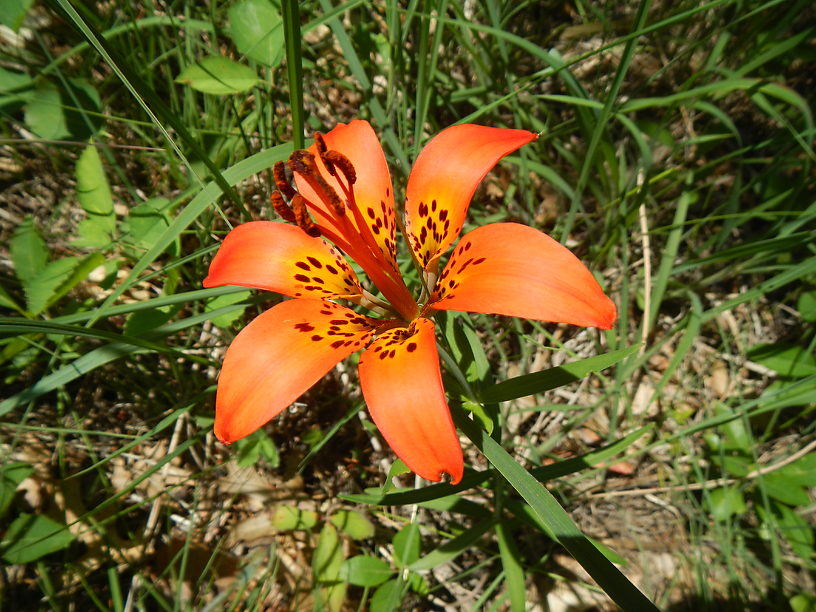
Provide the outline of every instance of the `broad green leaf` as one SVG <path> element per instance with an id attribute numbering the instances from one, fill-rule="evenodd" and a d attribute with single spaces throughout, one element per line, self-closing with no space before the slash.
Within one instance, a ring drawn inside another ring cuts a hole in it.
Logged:
<path id="1" fill-rule="evenodd" d="M 154 309 L 139 311 L 130 314 L 125 321 L 124 330 L 125 335 L 138 337 L 163 325 L 169 321 L 179 309 L 175 307 L 166 306 Z"/>
<path id="2" fill-rule="evenodd" d="M 331 523 L 325 523 L 320 533 L 317 545 L 315 549 L 312 564 L 313 574 L 317 582 L 334 582 L 340 579 L 340 568 L 343 562 L 343 547 L 337 531 Z"/>
<path id="3" fill-rule="evenodd" d="M 276 529 L 288 531 L 293 530 L 309 530 L 315 527 L 318 521 L 318 516 L 316 512 L 307 510 L 303 510 L 293 506 L 282 506 L 275 507 L 271 520 L 272 524 Z"/>
<path id="4" fill-rule="evenodd" d="M 806 489 L 800 485 L 794 480 L 778 472 L 772 472 L 762 476 L 762 484 L 768 495 L 779 501 L 791 506 L 807 506 L 812 502 Z"/>
<path id="5" fill-rule="evenodd" d="M 222 56 L 207 56 L 197 63 L 187 66 L 177 78 L 176 82 L 188 85 L 194 89 L 203 93 L 218 95 L 233 94 L 244 92 L 252 88 L 259 80 L 255 72 L 248 67 Z"/>
<path id="6" fill-rule="evenodd" d="M 78 264 L 72 270 L 70 274 L 53 292 L 47 302 L 46 308 L 54 304 L 80 283 L 85 280 L 92 271 L 106 262 L 105 257 L 100 253 L 96 252 L 81 258 Z"/>
<path id="7" fill-rule="evenodd" d="M 36 279 L 45 269 L 48 259 L 48 250 L 44 241 L 37 230 L 33 217 L 29 216 L 19 225 L 9 242 L 9 248 L 16 275 L 23 285 Z"/>
<path id="8" fill-rule="evenodd" d="M 18 485 L 33 471 L 33 467 L 27 463 L 17 462 L 3 465 L 0 469 L 0 519 L 3 517 L 14 499 Z"/>
<path id="9" fill-rule="evenodd" d="M 803 320 L 810 322 L 816 321 L 816 291 L 810 291 L 800 295 L 797 301 L 797 308 Z"/>
<path id="10" fill-rule="evenodd" d="M 410 523 L 395 534 L 392 541 L 394 549 L 394 559 L 398 566 L 404 566 L 412 564 L 419 558 L 421 546 L 421 535 L 418 525 L 414 523 Z"/>
<path id="11" fill-rule="evenodd" d="M 77 192 L 79 203 L 86 213 L 104 216 L 111 216 L 115 213 L 112 196 L 99 153 L 96 146 L 90 145 L 84 149 L 77 162 L 75 172 L 77 183 Z"/>
<path id="12" fill-rule="evenodd" d="M 27 13 L 33 4 L 33 0 L 0 0 L 0 23 L 7 26 L 15 32 L 19 30 Z"/>
<path id="13" fill-rule="evenodd" d="M 29 563 L 46 555 L 68 547 L 74 538 L 66 527 L 43 515 L 32 515 L 23 513 L 19 515 L 10 525 L 0 545 L 2 552 L 2 558 L 10 564 L 22 564 Z"/>
<path id="14" fill-rule="evenodd" d="M 23 314 L 24 310 L 14 299 L 1 284 L 0 286 L 0 308 L 5 308 L 17 311 L 18 313 Z"/>
<path id="15" fill-rule="evenodd" d="M 248 299 L 252 295 L 248 290 L 240 293 L 218 296 L 208 301 L 205 306 L 205 312 L 211 312 L 226 306 L 239 303 Z M 242 317 L 246 307 L 221 315 L 210 320 L 217 326 L 223 328 L 230 328 Z"/>
<path id="16" fill-rule="evenodd" d="M 403 583 L 395 579 L 391 579 L 379 586 L 372 597 L 370 607 L 371 612 L 393 612 L 400 609 L 399 606 L 402 596 L 403 588 Z"/>
<path id="17" fill-rule="evenodd" d="M 597 372 L 613 365 L 633 354 L 638 350 L 640 346 L 636 345 L 627 348 L 571 363 L 558 367 L 513 378 L 499 383 L 485 390 L 481 395 L 481 400 L 485 402 L 493 402 L 506 401 L 550 390 L 580 379 L 592 372 Z"/>
<path id="18" fill-rule="evenodd" d="M 791 612 L 816 612 L 816 595 L 801 593 L 794 596 L 788 601 L 791 608 Z"/>
<path id="19" fill-rule="evenodd" d="M 753 347 L 747 351 L 747 356 L 750 360 L 760 364 L 776 372 L 781 376 L 788 378 L 801 378 L 816 374 L 816 356 L 808 351 L 805 347 L 781 343 L 761 344 Z"/>
<path id="20" fill-rule="evenodd" d="M 358 555 L 345 561 L 341 567 L 340 574 L 340 578 L 345 581 L 356 586 L 365 587 L 372 587 L 380 585 L 395 573 L 386 562 L 379 558 L 367 555 Z"/>
<path id="21" fill-rule="evenodd" d="M 352 539 L 359 540 L 370 538 L 374 536 L 375 530 L 374 525 L 364 516 L 358 512 L 347 510 L 339 510 L 330 517 L 330 522 L 336 527 L 351 537 Z"/>
<path id="22" fill-rule="evenodd" d="M 795 553 L 804 560 L 812 560 L 816 552 L 814 549 L 814 536 L 813 527 L 801 516 L 791 508 L 783 504 L 774 504 L 774 510 L 777 517 L 777 525 L 781 533 L 786 539 Z"/>
<path id="23" fill-rule="evenodd" d="M 41 84 L 28 95 L 24 115 L 25 122 L 29 129 L 40 138 L 51 140 L 59 140 L 71 137 L 67 124 L 60 93 L 56 86 L 50 83 L 46 82 Z"/>
<path id="24" fill-rule="evenodd" d="M 712 490 L 710 494 L 710 511 L 713 518 L 719 521 L 725 521 L 733 516 L 741 516 L 747 509 L 742 491 L 737 487 L 729 487 Z"/>
<path id="25" fill-rule="evenodd" d="M 33 280 L 27 283 L 24 287 L 27 299 L 28 309 L 31 314 L 38 314 L 43 311 L 56 295 L 63 284 L 68 282 L 76 268 L 83 258 L 77 257 L 66 257 L 61 259 L 48 263 L 44 270 Z"/>
<path id="26" fill-rule="evenodd" d="M 781 468 L 775 472 L 784 476 L 792 482 L 807 487 L 816 487 L 816 453 L 810 453 L 792 463 Z"/>
<path id="27" fill-rule="evenodd" d="M 9 70 L 0 66 L 0 93 L 7 93 L 30 86 L 33 82 L 31 77 L 26 73 Z M 0 15 L 2 15 L 2 4 L 9 0 L 0 0 Z"/>
<path id="28" fill-rule="evenodd" d="M 167 198 L 159 197 L 147 200 L 129 210 L 127 218 L 123 223 L 122 231 L 128 234 L 126 241 L 141 249 L 149 249 L 169 226 L 170 222 L 170 209 L 173 205 Z"/>
<path id="29" fill-rule="evenodd" d="M 229 10 L 230 35 L 239 51 L 252 60 L 269 67 L 274 67 L 281 63 L 284 55 L 284 32 L 280 13 L 269 0 L 243 0 L 233 5 Z"/>
<path id="30" fill-rule="evenodd" d="M 94 248 L 101 249 L 110 245 L 112 240 L 112 229 L 107 217 L 98 215 L 91 214 L 81 221 L 78 226 L 76 232 L 76 238 L 71 241 L 72 246 L 80 248 Z"/>

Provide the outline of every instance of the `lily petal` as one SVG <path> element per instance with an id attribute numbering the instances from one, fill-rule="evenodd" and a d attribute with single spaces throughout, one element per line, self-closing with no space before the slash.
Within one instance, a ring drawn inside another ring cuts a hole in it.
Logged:
<path id="1" fill-rule="evenodd" d="M 203 282 L 204 287 L 236 285 L 277 292 L 288 296 L 321 299 L 362 295 L 362 289 L 356 276 L 339 251 L 323 239 L 310 237 L 297 226 L 267 221 L 255 221 L 239 225 L 226 236 L 210 266 L 208 276 Z"/>
<path id="2" fill-rule="evenodd" d="M 461 448 L 446 400 L 439 367 L 439 360 L 436 348 L 433 322 L 424 318 L 418 318 L 407 328 L 394 329 L 381 334 L 360 358 L 359 373 L 362 390 L 372 418 L 389 445 L 411 470 L 427 480 L 440 481 L 443 473 L 449 474 L 454 484 L 460 482 L 463 471 L 463 458 Z"/>
<path id="3" fill-rule="evenodd" d="M 412 169 L 407 183 L 406 204 L 406 226 L 410 245 L 415 255 L 427 270 L 435 271 L 439 258 L 456 239 L 461 231 L 471 199 L 479 183 L 502 157 L 537 138 L 536 134 L 522 130 L 494 128 L 469 124 L 462 124 L 445 129 L 429 142 L 419 155 Z"/>
<path id="4" fill-rule="evenodd" d="M 358 220 L 364 221 L 368 226 L 376 243 L 389 263 L 397 270 L 396 257 L 396 224 L 392 183 L 384 152 L 377 136 L 370 124 L 363 120 L 355 120 L 347 125 L 341 123 L 323 136 L 328 149 L 342 153 L 353 165 L 356 175 L 353 191 L 360 217 L 349 216 L 349 221 L 358 229 Z M 327 207 L 304 179 L 296 174 L 295 179 L 298 191 L 313 205 L 327 212 Z M 337 179 L 331 176 L 320 158 L 316 145 L 312 145 L 308 150 L 314 154 L 322 175 L 344 201 L 342 189 Z M 315 220 L 319 226 L 327 226 L 334 231 L 342 233 L 341 228 L 319 215 Z"/>
<path id="5" fill-rule="evenodd" d="M 611 328 L 616 318 L 616 306 L 604 293 L 592 274 L 569 250 L 545 234 L 530 227 L 513 223 L 496 223 L 480 227 L 465 235 L 455 249 L 438 281 L 429 303 L 434 309 L 489 313 L 606 329 Z"/>
<path id="6" fill-rule="evenodd" d="M 239 333 L 227 350 L 218 382 L 216 405 L 215 434 L 221 442 L 230 443 L 252 433 L 281 412 L 343 359 L 366 345 L 372 337 L 376 321 L 339 305 L 319 300 L 296 299 L 280 303 L 256 318 Z"/>

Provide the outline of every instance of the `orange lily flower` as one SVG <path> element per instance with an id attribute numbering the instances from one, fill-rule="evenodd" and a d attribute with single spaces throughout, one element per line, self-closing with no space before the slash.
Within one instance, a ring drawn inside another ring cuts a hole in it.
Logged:
<path id="1" fill-rule="evenodd" d="M 493 223 L 471 231 L 461 239 L 439 275 L 440 259 L 459 237 L 474 190 L 500 158 L 537 138 L 532 132 L 471 125 L 456 125 L 441 132 L 421 152 L 408 178 L 405 211 L 405 231 L 414 262 L 422 273 L 424 288 L 418 301 L 406 287 L 397 262 L 396 230 L 397 222 L 392 185 L 383 150 L 370 124 L 357 120 L 319 135 L 308 151 L 296 151 L 287 162 L 296 183 L 292 186 L 283 163 L 275 164 L 274 175 L 278 189 L 272 194 L 273 207 L 286 222 L 256 221 L 237 226 L 226 237 L 211 264 L 204 286 L 237 285 L 276 292 L 291 297 L 258 316 L 237 335 L 226 354 L 218 383 L 215 434 L 226 444 L 248 435 L 276 416 L 347 356 L 364 349 L 358 365 L 361 388 L 373 420 L 397 456 L 416 474 L 435 482 L 447 473 L 455 484 L 463 475 L 463 455 L 443 389 L 432 314 L 441 310 L 490 313 L 609 329 L 616 318 L 616 309 L 587 268 L 566 248 L 538 230 L 513 223 Z M 355 261 L 379 291 L 381 298 L 365 289 L 343 255 Z M 377 317 L 367 316 L 333 301 L 342 299 L 365 308 Z"/>

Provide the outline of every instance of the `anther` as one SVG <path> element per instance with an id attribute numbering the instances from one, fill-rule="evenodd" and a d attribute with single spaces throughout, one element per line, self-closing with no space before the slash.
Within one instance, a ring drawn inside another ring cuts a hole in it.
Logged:
<path id="1" fill-rule="evenodd" d="M 321 132 L 314 132 L 314 139 L 318 152 L 321 156 L 325 154 L 327 150 L 327 146 L 325 142 L 324 138 Z"/>
<path id="2" fill-rule="evenodd" d="M 315 163 L 313 154 L 305 150 L 297 150 L 293 152 L 288 161 L 288 165 L 292 172 L 296 172 L 305 178 L 307 178 L 318 173 Z"/>
<path id="3" fill-rule="evenodd" d="M 309 215 L 304 198 L 298 194 L 296 194 L 291 203 L 296 224 L 306 233 L 312 237 L 319 237 L 321 234 L 319 227 L 314 222 Z"/>
<path id="4" fill-rule="evenodd" d="M 308 151 L 302 150 L 297 150 L 289 157 L 289 166 L 291 170 L 301 175 L 318 195 L 331 209 L 337 217 L 345 215 L 345 206 L 336 192 L 333 187 L 328 184 L 316 167 L 314 155 Z"/>
<path id="5" fill-rule="evenodd" d="M 327 155 L 328 149 L 323 136 L 321 132 L 315 132 L 314 137 L 315 145 L 319 155 L 330 175 L 336 176 L 336 171 L 333 164 Z"/>
<path id="6" fill-rule="evenodd" d="M 293 223 L 297 220 L 293 211 L 285 202 L 283 196 L 279 190 L 274 190 L 270 196 L 271 204 L 278 215 L 286 221 Z"/>
<path id="7" fill-rule="evenodd" d="M 290 201 L 296 193 L 295 189 L 293 188 L 286 175 L 285 166 L 283 162 L 279 161 L 274 164 L 273 169 L 273 176 L 277 187 Z"/>
<path id="8" fill-rule="evenodd" d="M 328 150 L 323 157 L 324 163 L 330 163 L 340 169 L 346 179 L 348 185 L 353 185 L 356 181 L 356 172 L 352 163 L 345 155 L 337 151 Z"/>

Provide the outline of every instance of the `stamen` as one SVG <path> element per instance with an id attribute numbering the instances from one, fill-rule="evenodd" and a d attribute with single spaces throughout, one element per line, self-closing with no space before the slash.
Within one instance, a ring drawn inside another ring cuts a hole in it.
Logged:
<path id="1" fill-rule="evenodd" d="M 352 163 L 345 155 L 337 151 L 329 150 L 322 157 L 324 164 L 328 162 L 340 169 L 346 179 L 349 186 L 353 185 L 356 181 L 356 172 Z"/>
<path id="2" fill-rule="evenodd" d="M 333 164 L 326 156 L 328 149 L 322 134 L 319 132 L 314 132 L 314 138 L 315 144 L 319 155 L 330 175 L 336 176 L 336 171 Z"/>
<path id="3" fill-rule="evenodd" d="M 296 194 L 291 203 L 296 224 L 311 237 L 318 237 L 322 234 L 319 228 L 310 217 L 306 205 L 306 201 L 300 194 Z"/>
<path id="4" fill-rule="evenodd" d="M 315 159 L 313 154 L 305 150 L 297 150 L 289 157 L 289 166 L 292 171 L 300 174 L 337 217 L 341 217 L 345 215 L 345 206 L 336 192 L 326 181 L 320 173 L 315 163 Z"/>
<path id="5" fill-rule="evenodd" d="M 280 191 L 274 190 L 270 196 L 271 204 L 278 215 L 286 221 L 292 223 L 296 222 L 296 217 L 292 209 L 286 203 Z"/>
<path id="6" fill-rule="evenodd" d="M 318 153 L 322 156 L 326 153 L 328 149 L 323 136 L 321 132 L 314 132 L 314 139 Z"/>
<path id="7" fill-rule="evenodd" d="M 287 199 L 292 199 L 297 191 L 293 188 L 286 175 L 285 166 L 283 162 L 279 161 L 274 164 L 273 169 L 273 175 L 277 188 L 285 195 Z"/>

